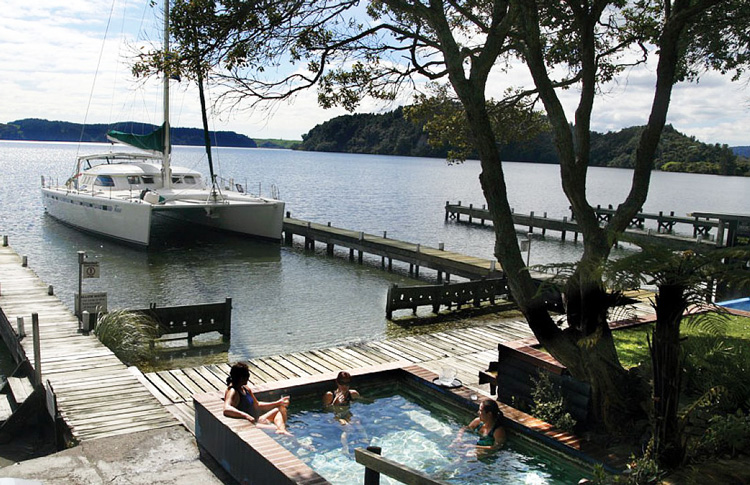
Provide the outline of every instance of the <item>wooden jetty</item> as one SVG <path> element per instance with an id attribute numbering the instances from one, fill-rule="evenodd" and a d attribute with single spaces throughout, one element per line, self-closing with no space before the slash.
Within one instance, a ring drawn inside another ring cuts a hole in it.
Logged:
<path id="1" fill-rule="evenodd" d="M 721 246 L 724 236 L 724 221 L 695 216 L 690 218 L 675 216 L 673 211 L 667 215 L 662 212 L 654 214 L 640 212 L 631 220 L 630 227 L 625 232 L 634 243 L 645 242 L 664 244 L 677 249 L 690 249 L 699 246 L 708 248 Z M 540 216 L 534 212 L 524 214 L 513 212 L 514 225 L 528 227 L 528 232 L 533 234 L 535 229 L 540 229 L 542 235 L 546 235 L 546 230 L 559 232 L 563 241 L 568 233 L 572 233 L 576 243 L 581 230 L 574 218 L 565 216 L 561 219 L 548 217 L 546 212 Z M 445 221 L 452 219 L 460 222 L 462 216 L 466 216 L 470 224 L 476 222 L 482 225 L 491 220 L 490 212 L 485 207 L 463 206 L 460 201 L 456 205 L 447 201 L 445 207 Z M 604 208 L 597 206 L 596 210 L 597 218 L 602 224 L 610 220 L 615 211 L 612 207 Z M 693 237 L 682 236 L 674 233 L 675 224 L 692 225 Z M 645 220 L 653 220 L 657 222 L 657 230 L 644 229 Z M 710 234 L 712 228 L 717 228 L 717 234 L 715 237 Z"/>
<path id="2" fill-rule="evenodd" d="M 305 249 L 314 250 L 316 243 L 326 244 L 327 254 L 332 255 L 336 246 L 349 248 L 349 259 L 354 261 L 356 251 L 358 263 L 362 264 L 365 253 L 381 256 L 381 266 L 391 271 L 393 259 L 410 264 L 410 274 L 414 274 L 418 277 L 420 267 L 426 267 L 437 271 L 438 282 L 442 282 L 444 274 L 447 281 L 452 274 L 469 279 L 494 278 L 502 277 L 502 270 L 498 262 L 444 250 L 442 244 L 435 248 L 388 238 L 386 233 L 380 236 L 330 226 L 330 222 L 326 225 L 292 218 L 288 211 L 283 223 L 284 242 L 291 246 L 294 236 L 303 237 Z"/>
<path id="3" fill-rule="evenodd" d="M 179 424 L 139 380 L 137 376 L 94 336 L 80 334 L 78 320 L 53 292 L 28 266 L 26 257 L 21 257 L 7 245 L 6 237 L 0 249 L 0 323 L 4 328 L 4 335 L 10 335 L 11 341 L 5 343 L 27 357 L 40 379 L 36 379 L 34 392 L 46 392 L 47 407 L 53 418 L 62 418 L 76 440 L 82 441 L 152 429 L 167 427 Z M 38 316 L 38 350 L 34 352 L 34 339 L 31 330 L 32 313 Z M 14 325 L 23 317 L 28 335 L 20 339 Z"/>

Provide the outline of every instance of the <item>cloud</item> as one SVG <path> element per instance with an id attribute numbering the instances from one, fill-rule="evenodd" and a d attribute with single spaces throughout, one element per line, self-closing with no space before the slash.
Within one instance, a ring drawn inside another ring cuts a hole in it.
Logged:
<path id="1" fill-rule="evenodd" d="M 148 2 L 125 2 L 114 6 L 107 0 L 40 0 L 30 3 L 25 0 L 10 0 L 4 3 L 0 26 L 0 101 L 3 122 L 32 117 L 78 122 L 105 123 L 137 118 L 142 121 L 159 122 L 157 88 L 137 89 L 128 66 L 136 47 L 159 37 L 159 29 L 153 21 L 160 16 L 159 8 L 148 7 Z M 731 83 L 727 77 L 711 73 L 696 84 L 680 84 L 676 86 L 668 120 L 680 131 L 706 142 L 734 145 L 750 145 L 750 95 L 745 84 Z M 316 125 L 346 112 L 340 109 L 324 110 L 317 105 L 317 93 L 313 90 L 301 93 L 292 100 L 261 109 L 248 110 L 246 106 L 219 116 L 213 121 L 214 128 L 237 131 L 252 137 L 298 139 Z M 655 83 L 652 66 L 628 71 L 607 88 L 596 101 L 591 127 L 598 131 L 609 131 L 646 123 Z M 201 126 L 195 89 L 184 84 L 175 86 L 174 124 L 178 126 Z M 488 89 L 488 97 L 500 97 L 507 87 L 530 85 L 530 79 L 525 66 L 516 64 L 508 71 L 494 75 Z M 576 89 L 560 95 L 571 120 L 577 103 Z M 378 112 L 395 107 L 367 101 L 357 112 Z M 149 112 L 145 119 L 128 106 L 146 106 Z M 145 37 L 125 33 L 142 31 L 141 22 L 150 30 Z M 108 27 L 107 22 L 111 8 L 114 15 Z M 107 43 L 102 43 L 108 28 Z M 400 101 L 409 102 L 408 94 Z"/>

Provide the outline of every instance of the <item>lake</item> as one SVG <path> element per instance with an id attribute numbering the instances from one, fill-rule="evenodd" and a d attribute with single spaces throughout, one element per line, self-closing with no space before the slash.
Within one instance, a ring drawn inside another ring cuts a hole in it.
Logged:
<path id="1" fill-rule="evenodd" d="M 0 234 L 9 236 L 10 244 L 19 254 L 28 255 L 30 267 L 71 307 L 77 286 L 77 251 L 86 251 L 89 258 L 100 262 L 101 279 L 84 281 L 84 292 L 107 291 L 109 309 L 216 302 L 231 296 L 234 305 L 230 360 L 235 360 L 375 339 L 386 337 L 385 296 L 390 284 L 420 284 L 408 276 L 408 266 L 395 265 L 393 274 L 381 270 L 379 257 L 362 266 L 348 261 L 348 250 L 327 258 L 324 246 L 314 254 L 303 252 L 300 240 L 292 247 L 206 231 L 199 228 L 165 235 L 149 249 L 135 248 L 73 230 L 44 214 L 39 188 L 41 175 L 63 181 L 73 173 L 76 155 L 104 151 L 106 145 L 88 144 L 0 142 Z M 494 241 L 492 228 L 443 221 L 445 201 L 485 204 L 478 178 L 481 169 L 477 160 L 450 166 L 442 159 L 303 152 L 267 149 L 218 149 L 214 160 L 221 175 L 268 194 L 272 184 L 277 186 L 293 217 L 374 234 L 388 233 L 388 237 L 434 247 L 443 242 L 447 250 L 491 259 Z M 750 213 L 750 178 L 654 172 L 645 212 L 672 211 L 679 215 L 694 211 Z M 512 207 L 519 212 L 547 213 L 551 217 L 569 216 L 568 203 L 560 187 L 559 166 L 508 162 L 504 166 Z M 587 194 L 591 204 L 617 204 L 626 196 L 632 171 L 624 169 L 590 168 Z M 531 251 L 531 264 L 571 261 L 578 257 L 583 246 L 550 234 L 545 238 L 535 235 Z M 174 147 L 174 163 L 207 173 L 204 151 L 198 147 Z M 434 278 L 434 271 L 422 271 L 422 282 Z M 526 230 L 519 227 L 519 238 Z"/>

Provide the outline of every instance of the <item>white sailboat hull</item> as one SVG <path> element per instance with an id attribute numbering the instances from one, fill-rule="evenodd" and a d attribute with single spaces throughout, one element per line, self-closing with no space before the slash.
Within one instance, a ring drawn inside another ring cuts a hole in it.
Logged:
<path id="1" fill-rule="evenodd" d="M 118 191 L 80 192 L 58 187 L 43 187 L 42 192 L 45 209 L 49 215 L 67 224 L 86 231 L 134 244 L 146 246 L 150 244 L 152 223 L 157 215 L 184 222 L 186 231 L 193 230 L 200 226 L 278 241 L 281 237 L 284 209 L 284 202 L 272 199 L 249 196 L 236 193 L 211 199 L 209 190 L 183 191 L 176 193 L 164 190 L 160 191 L 163 199 L 153 204 L 145 201 L 130 191 Z"/>
<path id="2" fill-rule="evenodd" d="M 42 194 L 45 210 L 49 215 L 67 224 L 83 230 L 140 245 L 148 245 L 150 240 L 151 219 L 152 205 L 145 203 L 137 203 L 127 200 L 119 200 L 102 196 L 97 196 L 86 193 L 80 193 L 53 188 L 42 188 Z"/>

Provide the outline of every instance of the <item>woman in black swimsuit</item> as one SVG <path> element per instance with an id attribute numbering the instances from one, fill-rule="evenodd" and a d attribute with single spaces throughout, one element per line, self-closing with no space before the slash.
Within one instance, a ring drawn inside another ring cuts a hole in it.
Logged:
<path id="1" fill-rule="evenodd" d="M 246 364 L 239 362 L 232 366 L 227 382 L 228 387 L 225 393 L 223 413 L 226 417 L 241 418 L 260 425 L 274 425 L 278 434 L 291 434 L 286 430 L 287 408 L 289 404 L 289 398 L 285 397 L 273 402 L 265 402 L 257 400 L 248 385 L 249 377 L 249 370 Z"/>
<path id="2" fill-rule="evenodd" d="M 360 396 L 356 390 L 348 388 L 351 382 L 351 375 L 345 371 L 340 371 L 336 379 L 337 387 L 335 391 L 329 391 L 324 394 L 323 401 L 324 406 L 348 406 L 353 399 L 358 399 Z"/>

